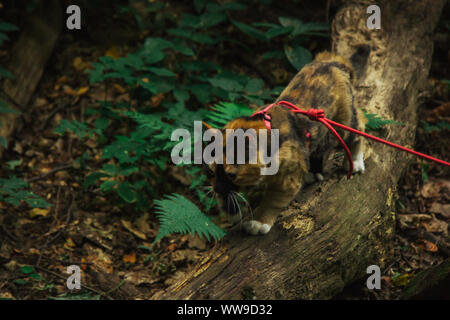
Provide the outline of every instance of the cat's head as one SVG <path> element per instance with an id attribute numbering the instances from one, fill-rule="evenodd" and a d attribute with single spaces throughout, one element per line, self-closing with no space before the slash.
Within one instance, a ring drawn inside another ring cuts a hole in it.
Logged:
<path id="1" fill-rule="evenodd" d="M 233 120 L 226 124 L 223 129 L 213 129 L 209 127 L 212 133 L 222 137 L 222 154 L 216 155 L 216 161 L 205 165 L 205 170 L 209 178 L 213 191 L 218 195 L 220 208 L 231 215 L 240 214 L 239 202 L 241 201 L 239 194 L 242 190 L 258 185 L 264 177 L 261 172 L 268 164 L 261 161 L 260 152 L 270 152 L 270 143 L 271 145 L 270 132 L 264 142 L 260 137 L 260 130 L 267 130 L 262 120 L 257 117 L 241 117 Z M 230 128 L 236 133 L 242 134 L 240 141 L 236 136 L 230 135 Z M 258 146 L 263 142 L 266 149 L 262 149 Z M 217 163 L 218 158 L 222 159 L 221 163 Z M 239 157 L 241 157 L 241 161 L 237 162 Z"/>

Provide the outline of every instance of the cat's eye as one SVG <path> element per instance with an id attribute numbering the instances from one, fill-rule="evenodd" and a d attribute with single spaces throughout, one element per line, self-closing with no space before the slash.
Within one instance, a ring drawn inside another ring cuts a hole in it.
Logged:
<path id="1" fill-rule="evenodd" d="M 234 173 L 227 173 L 228 177 L 232 180 L 234 180 L 235 179 L 237 175 Z"/>

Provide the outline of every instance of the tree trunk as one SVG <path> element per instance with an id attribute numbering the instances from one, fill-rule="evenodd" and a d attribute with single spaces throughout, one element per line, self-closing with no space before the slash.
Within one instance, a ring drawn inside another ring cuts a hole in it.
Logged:
<path id="1" fill-rule="evenodd" d="M 5 98 L 10 108 L 15 109 L 20 108 L 22 112 L 26 114 L 28 105 L 34 92 L 38 85 L 47 63 L 55 46 L 63 25 L 61 7 L 58 0 L 43 1 L 30 16 L 26 24 L 17 41 L 11 49 L 9 62 L 6 68 L 11 72 L 14 77 L 13 79 L 7 79 L 4 83 L 1 90 L 6 96 L 0 98 Z M 18 122 L 18 115 L 11 113 L 0 113 L 0 136 L 8 139 L 15 129 Z M 0 145 L 0 159 L 4 148 Z"/>
<path id="2" fill-rule="evenodd" d="M 239 299 L 246 298 L 269 299 L 328 299 L 340 292 L 346 284 L 366 276 L 367 267 L 374 264 L 383 267 L 389 259 L 388 253 L 394 230 L 395 215 L 394 208 L 397 183 L 410 157 L 407 153 L 371 141 L 366 144 L 366 172 L 346 180 L 345 174 L 336 175 L 302 190 L 295 201 L 283 212 L 267 236 L 248 236 L 239 231 L 231 232 L 209 252 L 204 260 L 185 278 L 154 298 L 159 299 Z M 403 122 L 405 126 L 393 125 L 384 129 L 383 136 L 389 140 L 407 146 L 413 144 L 416 126 L 416 111 L 419 91 L 425 83 L 430 67 L 433 48 L 432 33 L 437 23 L 445 0 L 429 0 L 419 1 L 407 0 L 389 1 L 379 1 L 381 12 L 381 30 L 369 30 L 366 26 L 366 8 L 372 3 L 368 1 L 349 1 L 337 14 L 332 26 L 333 51 L 348 58 L 371 48 L 367 60 L 356 73 L 360 76 L 355 87 L 355 104 L 370 113 L 374 113 L 385 119 L 393 119 Z"/>

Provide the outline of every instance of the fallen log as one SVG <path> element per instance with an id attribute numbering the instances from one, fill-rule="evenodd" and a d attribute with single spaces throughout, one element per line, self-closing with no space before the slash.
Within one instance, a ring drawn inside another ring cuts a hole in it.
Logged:
<path id="1" fill-rule="evenodd" d="M 26 109 L 38 85 L 44 71 L 46 65 L 50 57 L 63 26 L 63 12 L 59 0 L 52 0 L 50 1 L 41 1 L 37 8 L 30 15 L 18 39 L 9 52 L 10 60 L 6 67 L 14 77 L 13 79 L 7 79 L 3 84 L 0 97 L 4 99 L 11 109 L 19 110 L 26 113 Z M 13 131 L 21 128 L 16 128 L 17 124 L 21 124 L 19 115 L 11 113 L 0 113 L 0 135 L 8 140 Z M 0 145 L 0 158 L 4 148 Z"/>
<path id="2" fill-rule="evenodd" d="M 418 274 L 411 280 L 403 291 L 400 299 L 425 300 L 450 300 L 450 258 L 448 258 L 439 264 L 423 271 Z"/>
<path id="3" fill-rule="evenodd" d="M 301 191 L 294 202 L 283 213 L 267 236 L 248 236 L 238 231 L 230 232 L 225 239 L 214 246 L 199 265 L 183 279 L 166 290 L 155 295 L 153 299 L 239 299 L 246 298 L 269 299 L 331 299 L 348 284 L 367 275 L 367 267 L 375 264 L 382 268 L 389 260 L 389 250 L 394 231 L 396 186 L 404 168 L 412 156 L 367 140 L 366 163 L 366 172 L 346 180 L 345 174 L 333 174 L 323 182 L 311 186 Z M 352 59 L 356 64 L 360 64 L 357 71 L 359 78 L 355 87 L 355 104 L 386 119 L 393 119 L 403 122 L 405 126 L 388 126 L 384 132 L 384 138 L 411 148 L 414 139 L 417 117 L 418 94 L 428 75 L 433 50 L 432 33 L 436 25 L 445 1 L 441 0 L 425 0 L 420 2 L 409 0 L 390 1 L 386 0 L 378 3 L 381 9 L 381 29 L 369 30 L 366 25 L 368 1 L 348 1 L 337 14 L 332 25 L 332 47 L 335 52 L 348 58 L 368 54 L 367 59 Z"/>

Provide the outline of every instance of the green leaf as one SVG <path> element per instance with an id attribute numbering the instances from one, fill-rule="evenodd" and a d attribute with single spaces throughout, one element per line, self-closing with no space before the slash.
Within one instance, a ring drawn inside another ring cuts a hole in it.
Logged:
<path id="1" fill-rule="evenodd" d="M 173 91 L 174 96 L 176 100 L 181 101 L 185 101 L 189 99 L 189 92 L 185 90 L 184 90 L 177 89 Z"/>
<path id="2" fill-rule="evenodd" d="M 173 46 L 172 42 L 162 38 L 146 38 L 145 42 L 144 43 L 144 48 L 146 51 L 146 53 L 150 52 L 156 52 L 154 51 L 160 52 L 165 49 L 170 48 L 174 47 Z"/>
<path id="3" fill-rule="evenodd" d="M 42 276 L 40 274 L 34 273 L 32 273 L 28 276 L 31 278 L 37 280 L 43 280 Z"/>
<path id="4" fill-rule="evenodd" d="M 245 88 L 245 91 L 249 93 L 256 93 L 263 89 L 263 85 L 264 83 L 262 79 L 251 79 L 247 84 Z"/>
<path id="5" fill-rule="evenodd" d="M 170 70 L 165 68 L 152 67 L 148 67 L 145 69 L 159 76 L 163 76 L 174 77 L 177 75 Z"/>
<path id="6" fill-rule="evenodd" d="M 118 174 L 119 170 L 117 166 L 113 164 L 104 164 L 102 168 L 102 170 L 106 172 L 108 175 L 112 176 L 116 176 Z"/>
<path id="7" fill-rule="evenodd" d="M 178 39 L 174 39 L 173 44 L 173 49 L 178 52 L 179 52 L 184 55 L 189 56 L 194 56 L 195 54 L 195 53 L 192 49 L 192 48 L 187 45 L 184 40 Z"/>
<path id="8" fill-rule="evenodd" d="M 16 160 L 12 160 L 7 162 L 9 169 L 14 170 L 15 168 L 16 167 L 22 164 L 23 160 L 24 159 L 20 159 Z"/>
<path id="9" fill-rule="evenodd" d="M 233 20 L 231 20 L 234 25 L 243 32 L 252 37 L 258 40 L 266 42 L 267 40 L 265 33 L 253 27 L 243 23 Z"/>
<path id="10" fill-rule="evenodd" d="M 223 102 L 218 104 L 213 107 L 213 111 L 208 113 L 206 116 L 207 119 L 210 124 L 216 127 L 222 127 L 231 120 L 243 116 L 249 116 L 255 112 L 247 106 L 233 103 Z"/>
<path id="11" fill-rule="evenodd" d="M 367 122 L 365 126 L 367 131 L 368 130 L 377 130 L 381 129 L 384 125 L 390 124 L 403 125 L 403 123 L 401 122 L 396 121 L 392 120 L 387 120 L 383 119 L 377 115 L 375 114 L 364 113 L 364 114 L 368 121 Z"/>
<path id="12" fill-rule="evenodd" d="M 164 59 L 165 55 L 162 51 L 154 50 L 152 52 L 151 50 L 145 58 L 145 61 L 149 64 L 154 64 Z"/>
<path id="13" fill-rule="evenodd" d="M 8 70 L 0 66 L 0 75 L 6 78 L 13 79 L 14 77 Z"/>
<path id="14" fill-rule="evenodd" d="M 214 12 L 210 13 L 206 13 L 201 16 L 200 17 L 200 27 L 204 29 L 205 28 L 209 28 L 217 25 L 222 22 L 226 20 L 227 16 L 224 13 L 220 12 Z"/>
<path id="15" fill-rule="evenodd" d="M 197 13 L 199 13 L 204 9 L 206 2 L 206 0 L 194 0 L 194 7 Z"/>
<path id="16" fill-rule="evenodd" d="M 24 279 L 17 279 L 13 280 L 14 283 L 20 285 L 24 285 L 28 283 L 28 281 Z"/>
<path id="17" fill-rule="evenodd" d="M 106 180 L 108 181 L 104 181 L 100 186 L 100 189 L 105 192 L 107 192 L 111 190 L 114 186 L 118 184 L 118 182 L 113 180 Z"/>
<path id="18" fill-rule="evenodd" d="M 126 176 L 130 175 L 139 171 L 139 167 L 135 166 L 130 166 L 132 167 L 121 168 L 120 173 L 121 175 Z"/>
<path id="19" fill-rule="evenodd" d="M 20 271 L 24 274 L 29 274 L 34 272 L 34 268 L 31 266 L 22 266 L 20 269 Z"/>
<path id="20" fill-rule="evenodd" d="M 238 81 L 230 78 L 223 78 L 219 76 L 208 80 L 213 86 L 221 88 L 224 90 L 229 91 L 242 91 L 244 88 Z"/>
<path id="21" fill-rule="evenodd" d="M 120 184 L 117 190 L 119 196 L 125 201 L 129 203 L 131 203 L 135 202 L 137 198 L 137 194 L 136 193 L 133 189 L 133 186 L 127 182 L 124 182 Z"/>
<path id="22" fill-rule="evenodd" d="M 6 138 L 2 136 L 0 136 L 0 146 L 4 146 L 2 147 L 6 148 L 8 147 L 8 143 Z"/>
<path id="23" fill-rule="evenodd" d="M 295 29 L 292 27 L 285 27 L 277 26 L 272 28 L 265 33 L 265 37 L 269 39 L 282 35 L 290 33 Z"/>
<path id="24" fill-rule="evenodd" d="M 292 47 L 289 45 L 285 44 L 284 46 L 284 50 L 285 54 L 289 61 L 292 65 L 297 71 L 301 69 L 303 66 L 312 61 L 312 55 L 308 50 L 301 46 Z"/>
<path id="25" fill-rule="evenodd" d="M 101 117 L 97 119 L 96 119 L 94 123 L 95 124 L 95 128 L 100 130 L 104 130 L 109 126 L 110 120 L 110 119 L 105 117 Z"/>
<path id="26" fill-rule="evenodd" d="M 21 112 L 17 110 L 10 108 L 4 101 L 0 101 L 0 113 L 8 113 L 17 114 L 21 114 Z"/>
<path id="27" fill-rule="evenodd" d="M 282 26 L 287 27 L 293 27 L 292 36 L 309 35 L 328 36 L 327 33 L 329 29 L 328 24 L 322 23 L 305 23 L 298 19 L 290 17 L 279 17 L 279 21 Z"/>
<path id="28" fill-rule="evenodd" d="M 86 176 L 86 177 L 83 184 L 83 187 L 86 188 L 97 183 L 98 180 L 103 177 L 109 177 L 109 175 L 101 172 L 94 172 Z"/>
<path id="29" fill-rule="evenodd" d="M 14 31 L 18 31 L 19 29 L 18 27 L 12 24 L 2 21 L 0 21 L 0 31 L 9 32 Z"/>
<path id="30" fill-rule="evenodd" d="M 283 51 L 279 50 L 274 50 L 276 51 L 269 51 L 263 54 L 262 57 L 264 59 L 284 59 L 285 55 Z"/>
<path id="31" fill-rule="evenodd" d="M 430 124 L 425 121 L 422 120 L 421 122 L 423 125 L 424 129 L 426 133 L 437 132 L 441 131 L 442 130 L 450 130 L 450 123 L 446 122 L 447 121 L 442 121 L 434 125 Z"/>
<path id="32" fill-rule="evenodd" d="M 209 241 L 211 237 L 217 241 L 227 233 L 217 226 L 199 210 L 197 206 L 183 196 L 174 193 L 174 194 L 165 196 L 165 199 L 161 200 L 155 200 L 155 210 L 160 221 L 160 227 L 157 235 L 153 243 L 157 242 L 164 237 L 172 233 L 183 233 L 198 234 L 199 236 L 204 237 Z"/>

